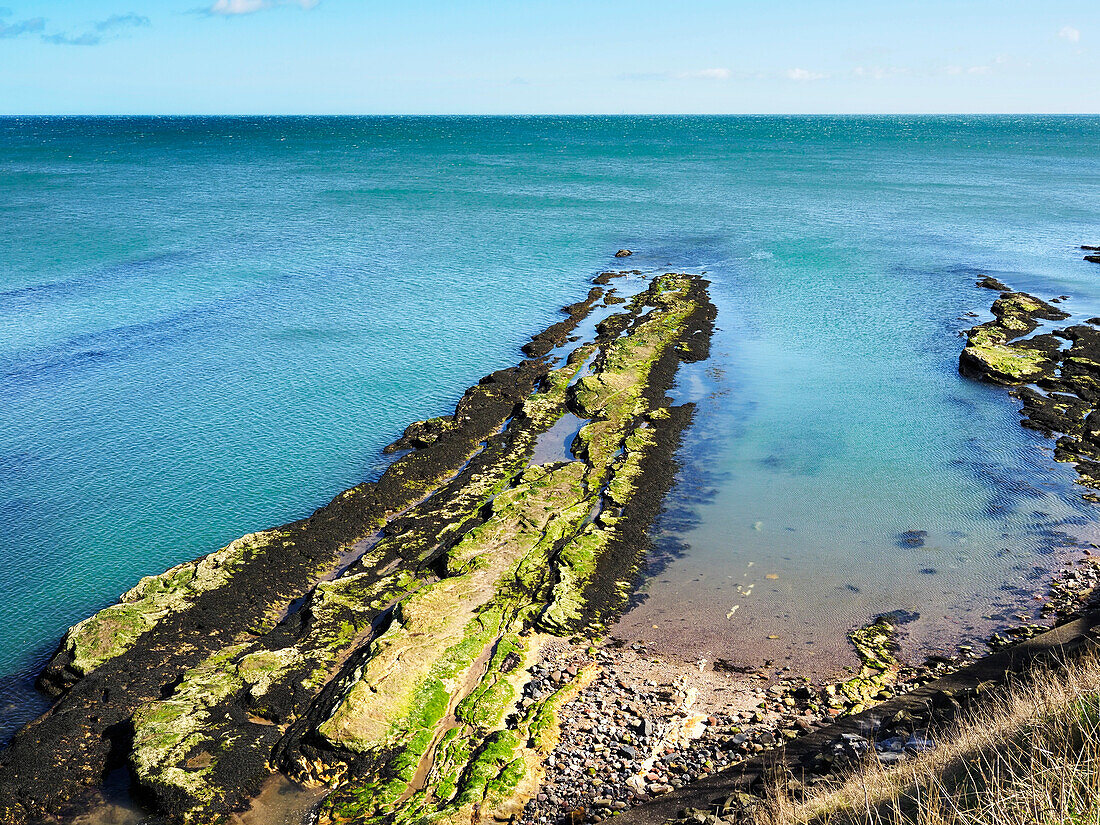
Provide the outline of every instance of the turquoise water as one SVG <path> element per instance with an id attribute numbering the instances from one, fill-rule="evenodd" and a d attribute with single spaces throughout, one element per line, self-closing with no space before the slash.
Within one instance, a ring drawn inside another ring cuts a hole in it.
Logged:
<path id="1" fill-rule="evenodd" d="M 800 656 L 809 643 L 841 649 L 843 629 L 884 608 L 922 607 L 914 639 L 929 646 L 947 644 L 1056 560 L 1064 532 L 1086 529 L 1094 515 L 1075 498 L 1068 469 L 1052 464 L 1041 439 L 1017 426 L 1014 403 L 1001 392 L 962 380 L 955 371 L 964 311 L 986 311 L 993 295 L 972 285 L 980 271 L 1048 297 L 1067 293 L 1072 313 L 1100 315 L 1100 267 L 1082 262 L 1075 245 L 1100 242 L 1100 118 L 680 118 L 0 119 L 0 561 L 0 708 L 5 732 L 38 711 L 29 682 L 67 626 L 113 600 L 140 577 L 208 551 L 247 531 L 298 518 L 382 467 L 380 450 L 411 420 L 444 412 L 479 376 L 515 361 L 527 336 L 552 322 L 623 245 L 638 250 L 631 267 L 706 269 L 720 313 L 713 361 L 683 376 L 679 393 L 700 400 L 698 423 L 685 448 L 685 471 L 660 528 L 664 547 L 685 547 L 655 578 L 621 630 L 691 656 Z M 900 548 L 895 534 L 911 528 L 930 532 L 926 549 Z"/>

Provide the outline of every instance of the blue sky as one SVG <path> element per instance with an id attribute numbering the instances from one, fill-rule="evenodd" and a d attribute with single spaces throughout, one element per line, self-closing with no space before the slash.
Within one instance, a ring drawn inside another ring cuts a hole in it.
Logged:
<path id="1" fill-rule="evenodd" d="M 1100 0 L 899 0 L 787 0 L 647 2 L 555 0 L 387 0 L 0 0 L 0 114 L 102 113 L 555 113 L 1100 112 Z"/>

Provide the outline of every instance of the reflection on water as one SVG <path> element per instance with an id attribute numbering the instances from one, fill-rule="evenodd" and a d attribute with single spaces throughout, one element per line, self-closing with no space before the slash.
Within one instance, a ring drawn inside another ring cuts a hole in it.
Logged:
<path id="1" fill-rule="evenodd" d="M 254 799 L 249 810 L 229 817 L 229 825 L 313 825 L 316 821 L 316 810 L 329 791 L 323 788 L 306 788 L 293 782 L 281 774 L 275 774 L 265 782 L 260 794 Z M 111 771 L 102 789 L 103 803 L 76 818 L 72 825 L 166 825 L 166 820 L 148 813 L 131 797 L 129 776 L 125 769 Z"/>
<path id="2" fill-rule="evenodd" d="M 881 613 L 900 609 L 920 615 L 904 629 L 903 653 L 915 658 L 985 637 L 1006 623 L 1035 619 L 1049 575 L 1095 537 L 1095 508 L 1081 499 L 1072 468 L 1052 461 L 1049 440 L 1019 426 L 1018 405 L 1005 391 L 962 379 L 956 369 L 963 310 L 986 310 L 995 295 L 963 281 L 932 295 L 931 305 L 907 304 L 902 297 L 921 283 L 885 284 L 875 311 L 805 319 L 824 305 L 867 300 L 848 281 L 805 281 L 803 261 L 778 255 L 748 264 L 763 284 L 800 284 L 786 307 L 733 305 L 726 290 L 715 289 L 721 314 L 711 362 L 683 368 L 675 398 L 698 403 L 695 426 L 684 437 L 681 474 L 655 530 L 659 551 L 634 606 L 613 631 L 618 636 L 650 642 L 653 650 L 693 660 L 722 658 L 745 664 L 780 662 L 808 672 L 830 672 L 855 662 L 845 633 Z"/>
<path id="3" fill-rule="evenodd" d="M 529 465 L 534 466 L 556 462 L 573 461 L 572 445 L 582 427 L 588 423 L 588 419 L 583 419 L 571 413 L 566 412 L 550 429 L 538 436 Z"/>
<path id="4" fill-rule="evenodd" d="M 266 782 L 261 793 L 254 801 L 250 810 L 233 818 L 232 825 L 312 825 L 316 820 L 315 809 L 329 792 L 323 788 L 306 788 L 291 781 L 281 774 L 277 774 Z"/>

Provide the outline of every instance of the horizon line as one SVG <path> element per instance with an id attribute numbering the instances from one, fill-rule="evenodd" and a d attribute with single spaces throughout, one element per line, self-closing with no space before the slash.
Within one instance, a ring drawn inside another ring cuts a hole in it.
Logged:
<path id="1" fill-rule="evenodd" d="M 699 112 L 690 113 L 677 112 L 557 113 L 553 112 L 531 113 L 472 112 L 406 113 L 358 113 L 342 112 L 320 113 L 291 112 L 283 113 L 260 112 L 224 113 L 198 112 L 51 113 L 0 113 L 0 119 L 29 118 L 135 118 L 139 117 L 170 118 L 204 117 L 211 118 L 253 118 L 258 117 L 281 118 L 544 118 L 571 118 L 594 117 L 613 118 L 636 117 L 787 117 L 791 118 L 866 117 L 1100 117 L 1100 112 L 1060 112 L 1012 111 L 998 112 L 939 111 L 935 112 Z"/>

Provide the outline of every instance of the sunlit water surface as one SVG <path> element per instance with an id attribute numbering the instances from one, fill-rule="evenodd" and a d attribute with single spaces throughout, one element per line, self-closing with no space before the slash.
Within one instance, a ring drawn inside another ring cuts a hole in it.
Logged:
<path id="1" fill-rule="evenodd" d="M 671 118 L 23 119 L 0 120 L 0 557 L 0 739 L 43 708 L 30 683 L 66 627 L 112 601 L 140 577 L 214 549 L 242 533 L 302 516 L 383 467 L 380 451 L 411 420 L 443 413 L 481 375 L 514 362 L 526 337 L 557 319 L 556 307 L 578 300 L 620 246 L 637 250 L 630 266 L 706 271 L 720 315 L 712 360 L 682 372 L 676 396 L 700 405 L 682 453 L 684 469 L 657 531 L 666 558 L 616 633 L 688 658 L 844 663 L 846 630 L 887 609 L 916 610 L 907 645 L 912 654 L 949 647 L 1020 612 L 1095 519 L 1042 438 L 1019 427 L 1012 398 L 957 376 L 958 335 L 995 297 L 973 283 L 984 272 L 1044 297 L 1071 296 L 1063 306 L 1080 318 L 1100 314 L 1100 267 L 1083 262 L 1075 245 L 1100 242 L 1100 118 Z M 928 531 L 923 548 L 898 542 L 905 530 Z"/>

